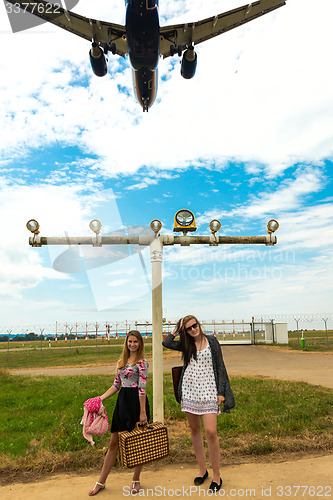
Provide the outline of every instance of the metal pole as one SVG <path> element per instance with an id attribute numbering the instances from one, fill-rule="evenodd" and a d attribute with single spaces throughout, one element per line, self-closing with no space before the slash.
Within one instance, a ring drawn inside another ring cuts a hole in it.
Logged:
<path id="1" fill-rule="evenodd" d="M 131 245 L 135 244 L 147 246 L 152 243 L 154 236 L 110 237 L 106 236 L 90 237 L 44 237 L 37 235 L 29 238 L 29 244 L 34 247 L 46 245 L 90 245 L 94 246 L 111 245 Z M 174 245 L 178 244 L 182 246 L 188 246 L 192 244 L 208 244 L 214 246 L 217 244 L 263 244 L 267 246 L 274 246 L 277 242 L 277 237 L 271 234 L 270 235 L 254 236 L 215 236 L 211 235 L 185 236 L 163 235 L 163 245 Z"/>
<path id="2" fill-rule="evenodd" d="M 12 330 L 7 330 L 8 337 L 7 352 L 7 362 L 9 358 L 9 350 L 10 336 L 12 332 Z"/>
<path id="3" fill-rule="evenodd" d="M 71 353 L 71 340 L 72 332 L 74 327 L 68 327 L 70 333 L 69 335 L 69 339 L 70 343 L 69 341 L 70 347 L 70 355 Z"/>
<path id="4" fill-rule="evenodd" d="M 162 272 L 163 250 L 163 239 L 159 236 L 153 240 L 150 246 L 150 255 L 152 266 L 152 347 L 153 369 L 153 421 L 164 422 L 163 371 L 163 360 L 162 333 L 163 329 L 162 324 Z"/>
<path id="5" fill-rule="evenodd" d="M 43 338 L 42 333 L 43 335 L 44 328 L 41 328 L 40 330 L 41 342 L 41 346 L 40 355 L 42 358 L 42 342 Z"/>
<path id="6" fill-rule="evenodd" d="M 327 349 L 329 346 L 328 337 L 327 326 L 327 322 L 328 318 L 324 319 L 326 318 L 322 318 L 325 324 L 326 336 Z"/>
<path id="7" fill-rule="evenodd" d="M 252 344 L 254 345 L 255 343 L 255 330 L 254 317 L 252 317 L 252 320 L 250 325 L 250 329 L 251 343 Z"/>
<path id="8" fill-rule="evenodd" d="M 300 319 L 298 319 L 294 318 L 295 321 L 297 325 L 297 332 L 298 346 L 300 345 L 299 334 L 299 323 Z"/>
<path id="9" fill-rule="evenodd" d="M 272 318 L 271 320 L 272 336 L 272 341 L 273 345 L 275 343 L 274 332 L 274 321 Z"/>

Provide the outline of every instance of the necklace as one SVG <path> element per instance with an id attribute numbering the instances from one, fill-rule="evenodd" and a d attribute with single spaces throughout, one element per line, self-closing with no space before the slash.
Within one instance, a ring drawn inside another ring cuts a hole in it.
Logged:
<path id="1" fill-rule="evenodd" d="M 197 351 L 201 351 L 202 349 L 203 343 L 204 343 L 206 339 L 203 335 L 200 340 L 200 342 L 197 342 Z"/>

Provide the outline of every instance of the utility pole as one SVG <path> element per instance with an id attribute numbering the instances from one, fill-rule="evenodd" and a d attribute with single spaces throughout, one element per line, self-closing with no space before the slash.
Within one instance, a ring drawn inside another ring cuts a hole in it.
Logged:
<path id="1" fill-rule="evenodd" d="M 163 391 L 163 356 L 162 339 L 163 335 L 162 314 L 162 275 L 163 247 L 177 245 L 186 246 L 202 244 L 214 247 L 219 245 L 240 244 L 260 244 L 273 247 L 277 242 L 277 238 L 273 233 L 278 229 L 279 225 L 277 221 L 273 219 L 267 223 L 267 235 L 257 236 L 220 236 L 216 233 L 221 229 L 221 222 L 213 218 L 209 225 L 211 231 L 211 235 L 192 236 L 187 233 L 196 231 L 194 214 L 188 210 L 180 210 L 175 214 L 174 223 L 174 232 L 182 232 L 183 236 L 176 236 L 172 234 L 159 234 L 163 223 L 156 218 L 149 224 L 154 234 L 137 236 L 101 236 L 100 231 L 102 224 L 96 218 L 90 222 L 89 227 L 96 234 L 91 237 L 43 237 L 39 235 L 39 224 L 34 218 L 27 222 L 27 229 L 34 234 L 29 239 L 29 244 L 33 247 L 40 247 L 46 245 L 91 245 L 96 248 L 105 245 L 141 245 L 150 247 L 150 256 L 152 267 L 152 344 L 153 366 L 153 417 L 154 421 L 164 422 Z"/>

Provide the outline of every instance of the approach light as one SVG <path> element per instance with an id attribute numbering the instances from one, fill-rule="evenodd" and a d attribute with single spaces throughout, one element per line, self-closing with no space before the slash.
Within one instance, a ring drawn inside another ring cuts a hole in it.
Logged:
<path id="1" fill-rule="evenodd" d="M 196 227 L 194 214 L 189 210 L 185 209 L 181 209 L 175 214 L 173 231 L 176 232 L 184 232 L 185 235 L 187 231 L 192 231 L 190 232 L 196 231 Z"/>
<path id="2" fill-rule="evenodd" d="M 215 219 L 214 219 L 210 222 L 209 226 L 212 233 L 214 234 L 220 230 L 221 226 L 221 222 L 219 220 Z"/>
<path id="3" fill-rule="evenodd" d="M 275 219 L 271 219 L 268 223 L 267 226 L 267 230 L 268 234 L 270 234 L 276 231 L 279 227 L 279 223 Z"/>
<path id="4" fill-rule="evenodd" d="M 34 219 L 32 219 L 27 222 L 26 226 L 29 231 L 35 234 L 39 234 L 39 223 Z"/>
<path id="5" fill-rule="evenodd" d="M 93 219 L 89 224 L 90 229 L 98 235 L 101 229 L 102 225 L 100 221 L 96 219 Z"/>
<path id="6" fill-rule="evenodd" d="M 150 227 L 155 234 L 157 234 L 161 229 L 163 225 L 161 221 L 157 219 L 151 220 Z"/>

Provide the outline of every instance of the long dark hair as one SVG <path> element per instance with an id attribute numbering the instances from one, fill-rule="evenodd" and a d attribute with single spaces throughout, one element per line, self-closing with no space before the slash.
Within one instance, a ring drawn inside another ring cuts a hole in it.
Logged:
<path id="1" fill-rule="evenodd" d="M 182 358 L 185 365 L 188 365 L 192 357 L 196 360 L 197 358 L 197 350 L 196 345 L 194 339 L 186 330 L 185 325 L 191 320 L 195 320 L 198 324 L 201 336 L 203 337 L 204 335 L 202 328 L 199 321 L 194 315 L 188 315 L 178 321 L 176 326 L 178 331 L 180 335 L 180 346 L 182 354 Z"/>

